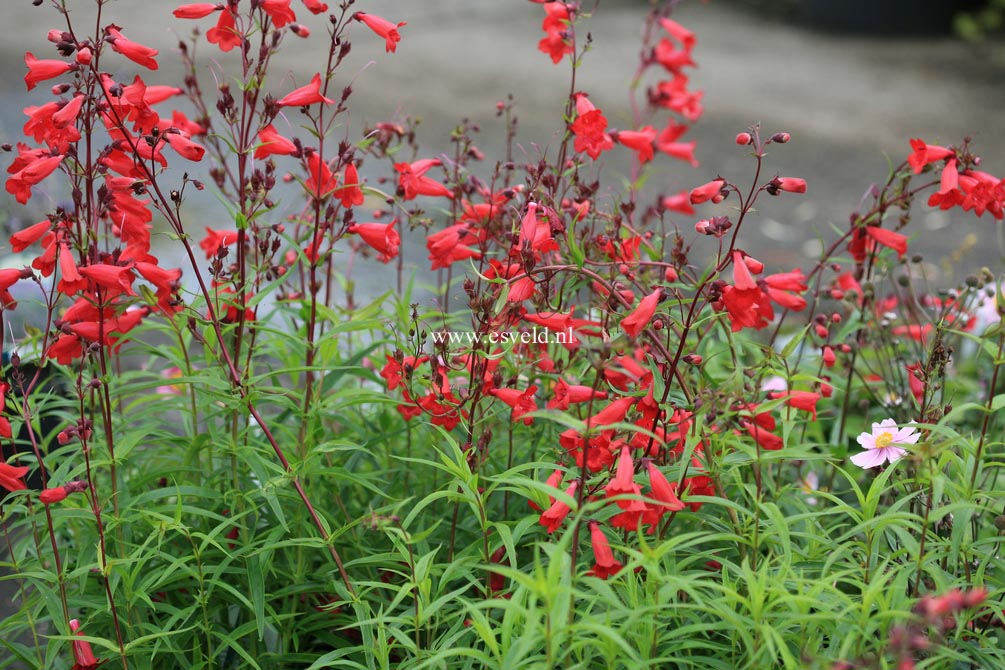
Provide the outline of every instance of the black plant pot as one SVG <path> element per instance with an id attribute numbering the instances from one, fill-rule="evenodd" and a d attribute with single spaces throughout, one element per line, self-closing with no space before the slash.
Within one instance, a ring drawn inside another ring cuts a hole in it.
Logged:
<path id="1" fill-rule="evenodd" d="M 802 0 L 802 15 L 809 25 L 822 31 L 852 34 L 898 36 L 948 34 L 952 29 L 952 19 L 955 13 L 975 3 L 957 0 Z"/>

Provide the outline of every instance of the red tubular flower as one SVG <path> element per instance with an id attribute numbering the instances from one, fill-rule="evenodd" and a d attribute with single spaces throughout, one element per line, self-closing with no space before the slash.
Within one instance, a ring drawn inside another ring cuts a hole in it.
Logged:
<path id="1" fill-rule="evenodd" d="M 193 3 L 178 7 L 173 11 L 173 15 L 177 18 L 188 19 L 196 19 L 203 18 L 216 11 L 223 8 L 213 3 Z"/>
<path id="2" fill-rule="evenodd" d="M 54 504 L 60 502 L 66 498 L 68 494 L 66 487 L 62 486 L 61 487 L 47 488 L 40 492 L 39 497 L 40 502 L 46 505 Z"/>
<path id="3" fill-rule="evenodd" d="M 598 522 L 591 520 L 588 524 L 591 535 L 591 542 L 595 560 L 594 566 L 586 574 L 605 580 L 616 574 L 623 568 L 623 564 L 615 559 L 606 536 L 601 529 Z"/>
<path id="4" fill-rule="evenodd" d="M 691 205 L 687 190 L 673 195 L 666 196 L 662 199 L 661 204 L 664 209 L 687 215 L 695 214 L 695 210 Z"/>
<path id="5" fill-rule="evenodd" d="M 617 142 L 637 152 L 638 159 L 641 163 L 645 163 L 651 160 L 654 156 L 654 143 L 656 139 L 656 130 L 651 126 L 646 126 L 637 131 L 618 131 L 614 137 Z"/>
<path id="6" fill-rule="evenodd" d="M 773 183 L 777 182 L 777 188 L 782 191 L 797 193 L 806 193 L 806 184 L 805 179 L 788 177 L 779 177 L 772 181 Z"/>
<path id="7" fill-rule="evenodd" d="M 725 187 L 725 181 L 721 179 L 717 179 L 691 190 L 689 194 L 690 203 L 694 205 L 703 203 L 707 201 L 718 202 L 723 198 L 722 191 Z"/>
<path id="8" fill-rule="evenodd" d="M 346 168 L 343 180 L 343 185 L 339 187 L 335 190 L 334 195 L 341 200 L 343 207 L 349 207 L 363 204 L 364 200 L 364 196 L 358 174 L 357 169 L 353 163 L 349 163 Z"/>
<path id="9" fill-rule="evenodd" d="M 395 53 L 397 44 L 401 38 L 398 29 L 408 24 L 405 22 L 393 23 L 375 15 L 362 12 L 356 12 L 352 18 L 365 24 L 376 34 L 385 39 L 385 48 L 387 53 Z"/>
<path id="10" fill-rule="evenodd" d="M 745 431 L 752 436 L 757 443 L 762 449 L 774 451 L 782 449 L 784 445 L 782 439 L 772 432 L 758 425 L 757 422 L 749 422 L 744 419 L 741 423 Z"/>
<path id="11" fill-rule="evenodd" d="M 328 5 L 320 0 L 302 0 L 306 8 L 313 14 L 317 15 L 328 11 Z"/>
<path id="12" fill-rule="evenodd" d="M 171 132 L 164 135 L 164 136 L 169 145 L 180 155 L 185 158 L 192 161 L 200 161 L 203 157 L 205 153 L 205 149 L 200 145 L 192 141 L 180 133 Z"/>
<path id="13" fill-rule="evenodd" d="M 310 177 L 306 180 L 305 185 L 310 195 L 316 199 L 321 200 L 332 194 L 337 188 L 337 183 L 327 163 L 321 160 L 321 156 L 316 152 L 312 152 L 307 156 L 308 169 Z"/>
<path id="14" fill-rule="evenodd" d="M 74 640 L 72 643 L 72 652 L 74 660 L 74 667 L 70 670 L 93 670 L 99 667 L 101 664 L 96 658 L 92 650 L 90 643 L 82 640 Z M 72 619 L 69 623 L 71 631 L 78 636 L 83 635 L 80 631 L 80 625 L 78 620 Z"/>
<path id="15" fill-rule="evenodd" d="M 693 32 L 685 28 L 678 23 L 666 17 L 660 17 L 659 23 L 667 33 L 681 44 L 685 50 L 690 51 L 696 43 L 696 37 Z"/>
<path id="16" fill-rule="evenodd" d="M 276 28 L 281 28 L 288 24 L 296 21 L 295 14 L 290 6 L 291 0 L 260 0 L 259 4 L 260 8 L 268 14 Z"/>
<path id="17" fill-rule="evenodd" d="M 47 219 L 13 234 L 9 240 L 12 248 L 12 252 L 19 253 L 45 236 L 51 228 L 52 222 Z"/>
<path id="18" fill-rule="evenodd" d="M 293 91 L 276 102 L 281 107 L 288 106 L 301 107 L 319 103 L 332 104 L 333 100 L 327 98 L 322 95 L 320 91 L 321 87 L 321 78 L 318 72 L 312 78 L 310 83 Z"/>
<path id="19" fill-rule="evenodd" d="M 111 26 L 106 29 L 106 40 L 110 43 L 113 50 L 140 65 L 149 69 L 154 70 L 158 70 L 158 65 L 154 57 L 158 55 L 158 51 L 152 48 L 132 41 L 123 36 L 117 27 Z"/>
<path id="20" fill-rule="evenodd" d="M 501 388 L 492 389 L 490 393 L 501 400 L 512 408 L 511 417 L 512 421 L 522 420 L 525 425 L 529 425 L 533 422 L 533 417 L 524 417 L 524 415 L 537 410 L 537 404 L 534 396 L 537 391 L 537 385 L 532 385 L 528 389 L 521 391 L 517 389 Z"/>
<path id="21" fill-rule="evenodd" d="M 649 324 L 662 297 L 662 290 L 658 288 L 642 299 L 637 307 L 621 321 L 621 326 L 624 331 L 632 337 L 638 337 L 642 330 Z"/>
<path id="22" fill-rule="evenodd" d="M 26 204 L 31 196 L 31 187 L 41 182 L 55 171 L 63 160 L 64 156 L 60 154 L 55 156 L 49 156 L 33 160 L 24 167 L 10 176 L 5 183 L 6 190 L 14 196 L 21 205 Z M 8 170 L 9 172 L 20 162 L 16 160 Z"/>
<path id="23" fill-rule="evenodd" d="M 542 23 L 542 28 L 547 35 L 538 42 L 538 49 L 549 56 L 555 64 L 559 63 L 566 54 L 573 53 L 573 44 L 569 36 L 569 28 L 571 17 L 568 9 L 563 2 L 546 2 L 543 7 L 546 13 L 545 18 Z"/>
<path id="24" fill-rule="evenodd" d="M 571 403 L 580 403 L 587 402 L 592 399 L 606 399 L 607 395 L 606 391 L 596 390 L 589 386 L 581 385 L 569 385 L 563 379 L 559 379 L 555 387 L 552 399 L 548 401 L 547 408 L 564 410 L 568 409 Z"/>
<path id="25" fill-rule="evenodd" d="M 481 252 L 468 246 L 480 241 L 465 223 L 457 223 L 427 237 L 426 246 L 430 253 L 428 257 L 432 263 L 431 270 L 449 267 L 452 263 L 470 258 L 482 258 Z"/>
<path id="26" fill-rule="evenodd" d="M 279 155 L 289 155 L 294 154 L 297 150 L 296 145 L 288 139 L 280 135 L 272 124 L 269 124 L 259 132 L 258 138 L 261 143 L 255 150 L 254 155 L 255 159 L 262 159 L 274 154 Z"/>
<path id="27" fill-rule="evenodd" d="M 80 274 L 94 282 L 100 288 L 110 292 L 108 296 L 123 294 L 130 296 L 136 296 L 131 284 L 135 279 L 131 265 L 126 267 L 102 263 L 98 263 L 79 268 Z"/>
<path id="28" fill-rule="evenodd" d="M 646 466 L 649 477 L 651 492 L 651 497 L 657 500 L 661 503 L 660 507 L 665 511 L 678 511 L 683 510 L 685 506 L 676 494 L 676 486 L 670 483 L 662 472 L 655 465 L 652 460 L 646 459 Z"/>
<path id="29" fill-rule="evenodd" d="M 556 499 L 547 510 L 540 514 L 539 523 L 544 526 L 549 534 L 558 529 L 571 511 L 570 506 L 561 500 Z M 565 492 L 566 496 L 570 498 L 575 498 L 579 483 L 578 481 L 573 481 Z"/>
<path id="30" fill-rule="evenodd" d="M 58 261 L 60 269 L 60 280 L 57 286 L 57 291 L 67 296 L 71 296 L 82 290 L 86 290 L 88 285 L 87 281 L 80 273 L 72 252 L 65 242 L 58 242 Z"/>
<path id="31" fill-rule="evenodd" d="M 399 186 L 404 191 L 403 198 L 409 200 L 421 195 L 454 199 L 454 193 L 444 185 L 424 175 L 430 168 L 442 164 L 438 159 L 424 159 L 411 163 L 396 163 L 394 167 L 399 173 Z"/>
<path id="32" fill-rule="evenodd" d="M 806 391 L 780 391 L 768 393 L 768 398 L 775 399 L 785 398 L 785 404 L 796 409 L 809 412 L 815 422 L 817 418 L 817 411 L 816 404 L 822 396 L 818 393 Z"/>
<path id="33" fill-rule="evenodd" d="M 585 94 L 580 93 L 576 97 L 576 107 L 577 117 L 570 127 L 571 132 L 575 135 L 574 148 L 575 152 L 586 152 L 592 159 L 596 160 L 602 152 L 613 148 L 614 142 L 610 135 L 606 132 L 607 120 L 599 109 L 595 108 Z"/>
<path id="34" fill-rule="evenodd" d="M 26 486 L 22 480 L 29 472 L 29 468 L 25 466 L 18 467 L 10 465 L 4 462 L 0 462 L 0 487 L 11 492 L 21 490 L 25 490 Z"/>
<path id="35" fill-rule="evenodd" d="M 199 246 L 206 254 L 207 259 L 211 259 L 218 251 L 220 247 L 226 247 L 235 244 L 238 238 L 238 231 L 233 229 L 225 230 L 214 230 L 207 227 L 206 230 L 207 236 L 200 242 Z"/>
<path id="36" fill-rule="evenodd" d="M 906 236 L 893 231 L 875 226 L 865 226 L 865 233 L 877 243 L 895 250 L 901 259 L 906 253 L 908 246 Z"/>
<path id="37" fill-rule="evenodd" d="M 389 224 L 375 223 L 362 223 L 349 226 L 348 231 L 358 235 L 371 247 L 380 253 L 379 261 L 386 263 L 398 255 L 400 244 L 400 236 L 394 227 L 397 222 L 397 218 Z"/>
<path id="38" fill-rule="evenodd" d="M 28 72 L 24 78 L 26 84 L 27 90 L 31 90 L 40 82 L 60 76 L 71 70 L 74 66 L 68 63 L 58 60 L 38 60 L 31 52 L 27 52 L 24 57 L 25 64 L 28 68 Z"/>
<path id="39" fill-rule="evenodd" d="M 58 129 L 63 129 L 75 123 L 85 98 L 85 95 L 75 95 L 71 100 L 52 115 L 52 122 L 54 127 Z"/>
<path id="40" fill-rule="evenodd" d="M 233 13 L 228 9 L 224 9 L 221 13 L 216 26 L 207 31 L 207 39 L 210 43 L 217 44 L 221 51 L 227 52 L 235 47 L 239 47 L 243 42 L 243 36 L 237 31 L 235 17 Z"/>
<path id="41" fill-rule="evenodd" d="M 954 151 L 944 147 L 933 145 L 927 145 L 923 140 L 915 138 L 910 140 L 910 144 L 912 148 L 913 152 L 908 158 L 908 163 L 912 168 L 915 174 L 919 174 L 924 168 L 928 164 L 942 160 L 954 155 Z"/>
<path id="42" fill-rule="evenodd" d="M 631 450 L 627 444 L 621 447 L 614 476 L 604 488 L 606 497 L 627 496 L 641 496 L 641 487 L 634 482 L 634 462 L 631 455 Z M 638 507 L 640 511 L 644 511 L 644 505 L 638 505 L 639 500 L 623 499 L 615 502 L 623 510 L 630 510 Z"/>
<path id="43" fill-rule="evenodd" d="M 17 282 L 22 279 L 29 278 L 33 276 L 30 270 L 21 270 L 14 268 L 0 270 L 0 304 L 6 309 L 13 309 L 17 307 L 17 302 L 8 290 Z M 4 405 L 4 400 L 2 395 L 0 395 L 0 412 L 2 412 Z M 5 390 L 6 385 L 0 381 L 0 389 Z"/>

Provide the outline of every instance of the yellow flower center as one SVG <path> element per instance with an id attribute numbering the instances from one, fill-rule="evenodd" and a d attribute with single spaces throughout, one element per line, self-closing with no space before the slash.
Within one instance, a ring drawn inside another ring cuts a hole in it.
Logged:
<path id="1" fill-rule="evenodd" d="M 884 432 L 875 438 L 875 448 L 884 448 L 888 447 L 891 443 L 893 439 L 893 434 L 889 432 Z"/>

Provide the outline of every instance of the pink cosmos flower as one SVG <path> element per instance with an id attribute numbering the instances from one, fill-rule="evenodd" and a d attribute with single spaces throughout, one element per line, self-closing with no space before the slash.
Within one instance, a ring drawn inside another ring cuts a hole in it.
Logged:
<path id="1" fill-rule="evenodd" d="M 853 456 L 849 459 L 856 465 L 863 468 L 870 468 L 877 467 L 888 461 L 892 463 L 901 458 L 907 451 L 899 445 L 916 444 L 921 436 L 913 426 L 908 425 L 900 429 L 894 419 L 889 418 L 879 423 L 872 423 L 872 433 L 864 432 L 858 436 L 857 441 L 866 451 Z"/>

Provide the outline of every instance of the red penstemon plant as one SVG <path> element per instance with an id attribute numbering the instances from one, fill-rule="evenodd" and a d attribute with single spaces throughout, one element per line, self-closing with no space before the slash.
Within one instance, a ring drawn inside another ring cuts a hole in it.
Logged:
<path id="1" fill-rule="evenodd" d="M 912 154 L 867 195 L 847 230 L 804 269 L 770 268 L 743 249 L 742 231 L 763 197 L 797 198 L 809 188 L 800 177 L 771 175 L 765 152 L 793 138 L 753 126 L 734 139 L 754 162 L 749 186 L 723 176 L 689 190 L 654 194 L 641 187 L 653 164 L 667 158 L 697 165 L 688 130 L 702 115 L 702 95 L 689 85 L 698 39 L 670 16 L 675 1 L 653 8 L 643 26 L 638 67 L 629 84 L 629 125 L 620 128 L 576 82 L 590 47 L 585 7 L 562 0 L 543 1 L 541 56 L 570 71 L 556 144 L 528 163 L 516 162 L 514 99 L 495 104 L 506 133 L 505 155 L 492 162 L 476 145 L 478 125 L 465 120 L 451 135 L 452 153 L 423 153 L 411 119 L 373 123 L 354 136 L 346 122 L 353 89 L 334 83 L 351 61 L 350 38 L 383 40 L 388 55 L 407 44 L 407 26 L 342 2 L 263 0 L 184 4 L 173 15 L 200 26 L 178 49 L 186 72 L 180 88 L 155 82 L 159 52 L 132 40 L 98 0 L 90 33 L 64 3 L 51 4 L 63 23 L 46 35 L 55 53 L 25 55 L 27 90 L 51 83 L 51 99 L 25 110 L 27 142 L 15 146 L 5 189 L 25 206 L 44 188 L 68 196 L 39 222 L 11 233 L 11 250 L 33 254 L 30 267 L 0 270 L 0 316 L 16 307 L 12 288 L 34 282 L 44 309 L 33 344 L 49 367 L 27 368 L 15 353 L 3 399 L 11 398 L 21 437 L 4 418 L 0 437 L 23 447 L 0 467 L 4 523 L 17 514 L 27 522 L 26 552 L 8 529 L 10 554 L 35 646 L 8 643 L 22 661 L 51 668 L 42 634 L 77 668 L 171 664 L 178 667 L 319 667 L 343 657 L 388 663 L 427 660 L 462 643 L 473 658 L 497 647 L 491 628 L 514 629 L 506 599 L 519 598 L 531 643 L 550 667 L 563 652 L 557 630 L 573 630 L 582 613 L 571 607 L 536 627 L 533 613 L 560 582 L 575 605 L 595 578 L 623 584 L 626 612 L 634 580 L 652 579 L 711 650 L 734 634 L 719 629 L 713 601 L 737 575 L 769 575 L 782 554 L 769 528 L 785 521 L 778 505 L 817 505 L 793 491 L 807 464 L 847 456 L 846 435 L 876 419 L 849 463 L 884 468 L 873 484 L 832 462 L 810 491 L 859 521 L 846 564 L 859 582 L 825 578 L 824 559 L 798 568 L 852 592 L 904 565 L 903 600 L 952 584 L 976 585 L 989 568 L 964 552 L 934 576 L 930 546 L 948 539 L 943 513 L 933 514 L 948 473 L 965 471 L 969 486 L 953 493 L 987 511 L 979 494 L 998 476 L 982 462 L 992 436 L 1004 337 L 976 339 L 994 361 L 978 399 L 970 456 L 947 460 L 947 446 L 966 441 L 948 394 L 967 389 L 947 377 L 954 343 L 975 329 L 994 278 L 984 273 L 950 294 L 929 294 L 911 273 L 890 280 L 906 253 L 912 201 L 929 192 L 928 206 L 1003 216 L 1005 181 L 982 170 L 969 142 L 946 148 L 911 139 Z M 355 259 L 395 263 L 398 304 L 358 307 L 349 275 Z M 422 240 L 437 278 L 439 308 L 429 313 L 404 298 L 409 241 Z M 289 39 L 309 39 L 323 54 L 306 78 L 276 77 L 272 60 Z M 913 526 L 893 539 L 876 532 L 849 499 L 865 510 L 907 499 Z M 226 221 L 210 225 L 188 205 L 207 187 L 221 196 Z M 628 186 L 612 190 L 603 163 L 612 154 L 631 161 Z M 151 235 L 163 225 L 185 268 L 165 267 Z M 169 361 L 147 363 L 172 381 L 144 378 L 128 355 L 153 350 Z M 63 370 L 61 407 L 38 389 Z M 213 89 L 200 62 L 204 41 L 216 51 Z M 995 622 L 985 610 L 962 638 L 971 641 Z M 704 593 L 675 579 L 696 564 Z M 910 662 L 930 647 L 889 643 Z M 763 662 L 760 627 L 750 643 L 750 663 Z M 133 418 L 152 393 L 165 410 Z M 657 633 L 647 652 L 658 658 L 691 652 L 661 649 Z M 974 517 L 969 539 L 985 543 L 989 531 Z M 688 557 L 674 564 L 675 538 L 686 538 Z M 59 417 L 58 431 L 37 430 L 45 414 Z M 985 591 L 961 605 L 952 614 L 983 606 Z M 543 555 L 564 574 L 537 573 Z M 34 471 L 43 491 L 30 493 L 23 480 Z M 80 633 L 108 640 L 97 654 Z M 862 646 L 829 655 L 870 658 Z M 128 65 L 143 69 L 130 77 L 107 74 Z M 393 316 L 392 329 L 378 328 L 381 311 Z M 939 621 L 939 642 L 952 627 Z"/>

